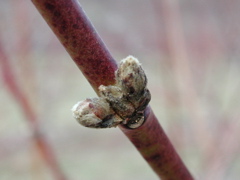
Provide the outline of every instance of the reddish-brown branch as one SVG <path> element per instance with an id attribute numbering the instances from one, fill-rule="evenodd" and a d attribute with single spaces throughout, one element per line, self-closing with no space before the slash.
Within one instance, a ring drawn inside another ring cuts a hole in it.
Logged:
<path id="1" fill-rule="evenodd" d="M 54 175 L 56 180 L 66 180 L 65 176 L 61 170 L 57 161 L 54 153 L 43 134 L 41 134 L 41 130 L 39 128 L 37 120 L 37 116 L 29 102 L 27 96 L 26 97 L 22 90 L 18 85 L 16 81 L 15 77 L 9 62 L 8 58 L 0 43 L 0 60 L 2 75 L 2 77 L 6 85 L 10 92 L 20 105 L 23 111 L 30 126 L 31 130 L 33 130 L 34 136 L 34 141 L 40 153 L 52 171 L 53 175 Z"/>
<path id="2" fill-rule="evenodd" d="M 79 4 L 77 0 L 32 0 L 35 5 L 39 11 L 58 38 L 82 72 L 95 90 L 97 92 L 98 92 L 97 88 L 102 84 L 104 85 L 113 84 L 115 80 L 114 72 L 117 68 L 116 62 L 113 59 L 103 42 L 100 38 L 90 22 L 87 18 Z"/>
<path id="3" fill-rule="evenodd" d="M 38 10 L 42 15 L 54 32 L 69 53 L 72 58 L 76 63 L 97 93 L 99 93 L 97 89 L 100 84 L 109 85 L 114 83 L 114 72 L 117 68 L 116 63 L 113 59 L 91 24 L 85 15 L 77 0 L 32 0 Z M 148 106 L 146 113 L 146 121 L 143 126 L 134 130 L 128 129 L 122 125 L 120 128 L 136 147 L 154 170 L 162 179 L 179 179 L 189 180 L 193 179 L 189 172 L 181 160 L 164 132 L 150 108 Z"/>
<path id="4" fill-rule="evenodd" d="M 144 158 L 156 173 L 160 176 L 162 180 L 168 179 L 175 180 L 179 179 L 184 180 L 188 180 L 193 179 L 191 175 L 176 152 L 170 141 L 162 128 L 159 123 L 156 117 L 149 106 L 145 111 L 146 120 L 144 124 L 140 127 L 136 129 L 128 129 L 120 126 L 121 129 L 129 139 L 135 146 L 139 151 Z"/>

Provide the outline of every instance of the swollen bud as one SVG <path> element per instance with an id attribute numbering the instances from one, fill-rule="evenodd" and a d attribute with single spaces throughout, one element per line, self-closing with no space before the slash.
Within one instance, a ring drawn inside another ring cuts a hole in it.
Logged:
<path id="1" fill-rule="evenodd" d="M 86 127 L 99 128 L 116 127 L 119 123 L 119 121 L 123 121 L 121 119 L 116 116 L 115 115 L 114 111 L 109 107 L 109 105 L 104 99 L 100 98 L 89 98 L 87 99 L 79 102 L 73 106 L 72 110 L 74 118 L 82 125 Z"/>
<path id="2" fill-rule="evenodd" d="M 100 98 L 89 98 L 76 104 L 72 109 L 73 113 L 73 116 L 77 119 L 79 123 L 86 127 L 99 128 L 115 127 L 121 123 L 125 125 L 129 128 L 138 128 L 143 124 L 145 120 L 144 115 L 144 111 L 148 104 L 152 96 L 146 86 L 147 84 L 147 79 L 145 74 L 138 60 L 132 56 L 128 56 L 128 57 L 121 61 L 118 70 L 115 72 L 116 84 L 107 86 L 102 85 L 98 86 Z"/>
<path id="3" fill-rule="evenodd" d="M 122 89 L 123 93 L 130 96 L 134 96 L 142 93 L 142 91 L 146 88 L 147 80 L 146 76 L 142 68 L 140 63 L 137 59 L 132 56 L 128 56 L 126 59 L 122 60 L 117 71 L 116 72 L 116 77 L 117 83 Z"/>

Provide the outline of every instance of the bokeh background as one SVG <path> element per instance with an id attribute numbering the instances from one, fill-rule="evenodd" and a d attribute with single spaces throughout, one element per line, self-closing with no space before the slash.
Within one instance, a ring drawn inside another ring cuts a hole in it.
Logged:
<path id="1" fill-rule="evenodd" d="M 227 1 L 221 0 L 184 0 L 180 1 L 154 0 L 147 1 L 141 0 L 100 0 L 80 0 L 81 4 L 115 59 L 119 61 L 129 55 L 134 55 L 141 61 L 149 80 L 148 86 L 152 94 L 151 105 L 161 124 L 182 158 L 196 179 L 214 179 L 218 180 L 236 179 L 240 177 L 240 74 L 240 1 L 236 0 Z M 70 109 L 77 101 L 96 96 L 93 90 L 33 5 L 31 1 L 15 0 L 0 0 L 0 65 L 1 69 L 0 88 L 0 180 L 56 180 L 48 165 L 42 158 L 34 142 L 34 128 L 29 121 L 29 115 L 23 107 L 23 102 L 27 101 L 30 105 L 33 115 L 37 119 L 39 128 L 50 145 L 65 176 L 72 180 L 120 180 L 124 179 L 135 180 L 158 179 L 154 173 L 133 146 L 118 128 L 98 130 L 81 127 L 73 118 Z M 20 91 L 24 98 L 19 98 Z M 17 85 L 11 84 L 13 80 Z"/>

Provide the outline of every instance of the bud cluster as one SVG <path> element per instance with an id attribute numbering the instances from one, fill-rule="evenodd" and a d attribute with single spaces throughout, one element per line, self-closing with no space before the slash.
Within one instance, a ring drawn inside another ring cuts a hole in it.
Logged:
<path id="1" fill-rule="evenodd" d="M 99 98 L 89 98 L 76 104 L 72 109 L 73 113 L 73 116 L 77 119 L 79 123 L 86 127 L 99 128 L 115 127 L 120 123 L 125 124 L 130 128 L 136 128 L 142 125 L 144 121 L 144 111 L 150 100 L 151 96 L 149 91 L 146 86 L 147 84 L 147 79 L 145 74 L 138 60 L 132 56 L 128 56 L 128 57 L 121 61 L 117 71 L 115 72 L 116 84 L 107 86 L 102 85 L 98 87 L 100 96 Z"/>

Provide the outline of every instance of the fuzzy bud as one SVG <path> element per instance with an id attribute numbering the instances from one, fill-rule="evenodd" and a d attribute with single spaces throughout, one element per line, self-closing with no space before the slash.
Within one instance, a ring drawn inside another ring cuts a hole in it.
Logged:
<path id="1" fill-rule="evenodd" d="M 142 92 L 145 88 L 147 83 L 147 79 L 145 74 L 142 68 L 140 63 L 137 59 L 132 56 L 128 56 L 126 59 L 122 60 L 117 71 L 116 72 L 116 77 L 117 83 L 122 89 L 123 93 L 129 96 L 134 96 L 138 94 L 141 94 Z"/>
<path id="2" fill-rule="evenodd" d="M 89 127 L 97 128 L 116 127 L 119 123 L 120 119 L 116 117 L 114 111 L 111 110 L 108 103 L 103 99 L 101 98 L 89 98 L 85 100 L 77 103 L 77 104 L 73 106 L 72 110 L 74 118 L 81 124 L 84 126 Z"/>
<path id="3" fill-rule="evenodd" d="M 147 84 L 147 79 L 145 74 L 138 60 L 132 56 L 128 56 L 127 58 L 121 61 L 118 69 L 115 73 L 116 80 L 116 84 L 107 86 L 102 85 L 98 87 L 100 98 L 89 98 L 84 101 L 82 101 L 77 104 L 72 108 L 73 116 L 77 119 L 79 123 L 86 127 L 99 128 L 115 127 L 121 123 L 125 125 L 130 128 L 137 128 L 143 124 L 145 119 L 144 116 L 144 111 L 150 100 L 151 96 L 149 91 L 146 86 Z"/>

